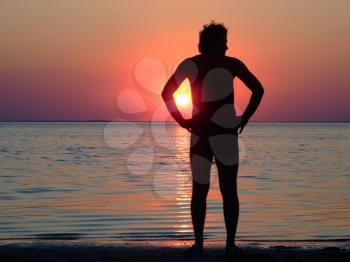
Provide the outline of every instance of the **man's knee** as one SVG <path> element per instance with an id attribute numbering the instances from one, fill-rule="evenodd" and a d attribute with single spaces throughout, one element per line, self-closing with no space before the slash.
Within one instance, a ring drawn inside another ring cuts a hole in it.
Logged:
<path id="1" fill-rule="evenodd" d="M 220 190 L 223 198 L 226 199 L 233 199 L 238 198 L 237 188 L 237 184 L 236 181 L 229 181 L 231 182 L 225 181 L 221 181 L 220 186 Z"/>
<path id="2" fill-rule="evenodd" d="M 193 185 L 193 193 L 199 195 L 203 196 L 207 197 L 206 196 L 208 193 L 210 186 L 210 184 L 208 183 L 205 184 L 199 183 L 194 180 L 192 181 Z"/>

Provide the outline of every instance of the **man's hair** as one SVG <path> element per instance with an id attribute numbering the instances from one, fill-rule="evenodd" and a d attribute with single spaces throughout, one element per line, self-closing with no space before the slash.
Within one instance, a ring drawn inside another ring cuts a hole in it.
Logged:
<path id="1" fill-rule="evenodd" d="M 198 48 L 200 53 L 207 53 L 214 47 L 216 43 L 221 41 L 225 41 L 225 40 L 227 36 L 227 31 L 226 27 L 222 24 L 211 21 L 211 23 L 209 24 L 205 24 L 202 29 L 199 33 L 199 41 Z"/>

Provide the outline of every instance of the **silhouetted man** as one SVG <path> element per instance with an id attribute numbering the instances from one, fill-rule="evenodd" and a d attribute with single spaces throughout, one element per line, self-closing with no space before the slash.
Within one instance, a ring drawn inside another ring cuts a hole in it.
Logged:
<path id="1" fill-rule="evenodd" d="M 212 22 L 211 24 L 205 25 L 200 33 L 199 46 L 200 54 L 184 60 L 177 68 L 166 84 L 162 92 L 162 96 L 170 113 L 181 127 L 185 128 L 191 132 L 190 161 L 193 181 L 192 188 L 191 213 L 195 239 L 194 245 L 189 249 L 190 253 L 203 254 L 203 232 L 206 209 L 206 200 L 209 189 L 211 163 L 214 157 L 218 172 L 220 189 L 223 199 L 223 206 L 227 237 L 225 251 L 230 254 L 239 252 L 239 248 L 235 244 L 235 238 L 239 213 L 239 202 L 237 193 L 238 149 L 238 137 L 259 105 L 264 92 L 262 85 L 240 60 L 225 55 L 227 49 L 227 30 L 223 25 Z M 179 86 L 187 77 L 190 81 L 193 107 L 192 119 L 184 119 L 176 105 L 173 95 Z M 233 80 L 237 76 L 252 92 L 248 106 L 241 117 L 236 117 L 234 105 Z"/>

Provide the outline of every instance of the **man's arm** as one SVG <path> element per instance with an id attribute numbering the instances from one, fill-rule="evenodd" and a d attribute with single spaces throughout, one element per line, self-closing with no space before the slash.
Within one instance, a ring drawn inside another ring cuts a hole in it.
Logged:
<path id="1" fill-rule="evenodd" d="M 252 92 L 247 108 L 246 108 L 244 113 L 243 113 L 241 122 L 239 126 L 239 133 L 243 133 L 242 132 L 245 126 L 258 107 L 260 103 L 264 93 L 264 91 L 263 87 L 259 81 L 248 69 L 241 61 L 237 60 L 236 68 L 237 76 L 251 91 Z"/>
<path id="2" fill-rule="evenodd" d="M 161 94 L 164 101 L 166 105 L 168 110 L 172 116 L 177 122 L 180 126 L 189 130 L 189 120 L 183 118 L 183 117 L 177 107 L 173 95 L 177 89 L 179 85 L 178 83 L 180 79 L 176 78 L 174 73 L 167 82 Z"/>

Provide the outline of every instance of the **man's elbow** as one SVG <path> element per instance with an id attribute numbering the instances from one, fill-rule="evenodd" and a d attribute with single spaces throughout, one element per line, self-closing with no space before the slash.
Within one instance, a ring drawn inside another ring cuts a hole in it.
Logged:
<path id="1" fill-rule="evenodd" d="M 166 101 L 172 99 L 172 98 L 174 91 L 174 85 L 171 83 L 167 83 L 163 89 L 161 93 L 161 95 L 164 101 Z"/>
<path id="2" fill-rule="evenodd" d="M 259 90 L 259 95 L 262 97 L 264 95 L 264 91 L 265 92 L 263 87 L 262 86 Z"/>
<path id="3" fill-rule="evenodd" d="M 261 86 L 259 86 L 259 87 L 255 89 L 255 95 L 261 98 L 264 94 L 264 88 Z"/>
<path id="4" fill-rule="evenodd" d="M 164 101 L 166 101 L 168 98 L 168 93 L 165 88 L 161 93 L 161 95 Z"/>

